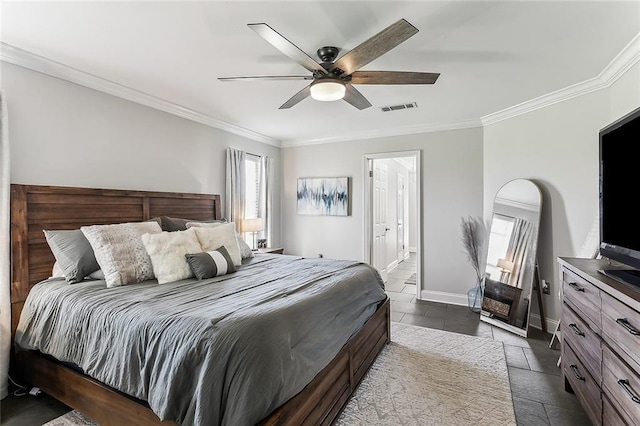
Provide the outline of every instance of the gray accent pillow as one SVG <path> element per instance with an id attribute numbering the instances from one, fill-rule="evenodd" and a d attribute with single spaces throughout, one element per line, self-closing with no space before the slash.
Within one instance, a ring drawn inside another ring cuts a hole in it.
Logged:
<path id="1" fill-rule="evenodd" d="M 188 254 L 185 255 L 186 260 L 195 276 L 199 280 L 225 275 L 231 273 L 236 272 L 235 266 L 228 252 L 224 246 L 222 246 L 216 250 L 207 252 Z"/>
<path id="2" fill-rule="evenodd" d="M 162 233 L 160 226 L 153 221 L 103 225 L 84 226 L 80 228 L 92 247 L 99 265 L 104 274 L 107 288 L 137 283 L 155 278 L 151 259 L 145 248 L 141 238 L 145 233 Z"/>
<path id="3" fill-rule="evenodd" d="M 170 217 L 166 216 L 160 216 L 162 217 L 152 219 L 159 219 L 162 230 L 168 232 L 183 231 L 187 229 L 186 223 L 190 222 L 215 223 L 227 223 L 226 219 L 216 220 L 196 220 Z"/>
<path id="4" fill-rule="evenodd" d="M 75 230 L 43 230 L 48 244 L 52 252 L 68 283 L 72 284 L 80 282 L 87 276 L 100 269 L 93 250 L 89 242 L 80 229 Z"/>

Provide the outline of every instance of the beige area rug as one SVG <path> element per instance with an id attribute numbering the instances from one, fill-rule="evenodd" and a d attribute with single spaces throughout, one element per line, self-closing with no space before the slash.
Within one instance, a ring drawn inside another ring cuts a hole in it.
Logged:
<path id="1" fill-rule="evenodd" d="M 426 425 L 451 426 L 463 425 L 488 426 L 511 426 L 516 424 L 504 350 L 502 342 L 393 322 L 392 327 L 392 343 L 385 347 L 336 422 L 336 426 L 389 425 L 419 426 Z M 91 421 L 75 411 L 44 424 L 50 426 L 94 425 Z"/>

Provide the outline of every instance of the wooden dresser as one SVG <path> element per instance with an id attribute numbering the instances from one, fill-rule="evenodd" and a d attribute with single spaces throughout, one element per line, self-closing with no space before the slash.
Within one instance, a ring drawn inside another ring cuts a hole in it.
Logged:
<path id="1" fill-rule="evenodd" d="M 594 425 L 640 425 L 640 288 L 619 282 L 598 273 L 599 269 L 623 268 L 609 264 L 606 260 L 570 258 L 558 258 L 563 295 L 562 315 L 560 328 L 562 333 L 561 359 L 562 375 L 565 390 L 574 392 Z"/>

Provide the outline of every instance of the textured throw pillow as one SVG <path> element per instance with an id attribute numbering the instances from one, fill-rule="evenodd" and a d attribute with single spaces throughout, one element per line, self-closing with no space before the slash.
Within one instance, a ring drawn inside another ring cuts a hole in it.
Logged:
<path id="1" fill-rule="evenodd" d="M 228 274 L 237 271 L 226 248 L 223 246 L 216 250 L 199 253 L 189 254 L 185 255 L 186 260 L 196 278 L 200 280 Z"/>
<path id="2" fill-rule="evenodd" d="M 147 252 L 151 259 L 154 274 L 160 284 L 177 281 L 193 277 L 193 274 L 184 256 L 189 253 L 197 253 L 202 250 L 194 229 L 188 229 L 184 231 L 164 232 L 157 234 L 144 234 L 141 238 Z"/>
<path id="3" fill-rule="evenodd" d="M 64 271 L 62 270 L 58 261 L 56 261 L 53 266 L 51 276 L 50 278 L 65 278 Z M 98 271 L 93 272 L 86 277 L 85 276 L 85 280 L 87 279 L 100 280 L 104 280 L 104 274 L 101 269 L 96 270 Z"/>
<path id="4" fill-rule="evenodd" d="M 100 268 L 97 261 L 92 248 L 89 242 L 81 230 L 43 230 L 48 244 L 64 276 L 68 283 L 72 284 L 80 282 L 91 273 L 96 271 Z"/>
<path id="5" fill-rule="evenodd" d="M 59 262 L 55 261 L 53 266 L 52 271 L 50 278 L 65 278 L 64 272 L 60 266 Z"/>
<path id="6" fill-rule="evenodd" d="M 162 233 L 160 226 L 155 222 L 136 222 L 106 225 L 81 226 L 81 230 L 93 248 L 97 261 L 104 274 L 107 287 L 114 287 L 146 281 L 154 278 L 152 263 L 141 239 L 142 234 Z"/>
<path id="7" fill-rule="evenodd" d="M 235 234 L 235 224 L 232 222 L 214 227 L 194 227 L 194 229 L 203 251 L 212 251 L 217 249 L 222 246 L 226 248 L 235 266 L 240 266 L 242 260 L 240 255 L 240 251 Z"/>
<path id="8" fill-rule="evenodd" d="M 236 232 L 236 237 L 240 251 L 241 257 L 243 259 L 249 258 L 253 258 L 254 257 L 254 253 L 251 248 L 242 237 L 239 233 Z"/>
<path id="9" fill-rule="evenodd" d="M 236 230 L 236 237 L 240 252 L 241 259 L 252 258 L 255 256 L 251 248 Z M 217 227 L 224 224 L 225 222 L 212 223 L 202 222 L 187 222 L 186 225 L 187 229 L 197 227 Z"/>
<path id="10" fill-rule="evenodd" d="M 161 217 L 153 219 L 159 219 L 161 226 L 163 231 L 172 232 L 179 231 L 183 231 L 187 229 L 186 223 L 191 222 L 197 222 L 192 219 L 177 218 L 165 216 L 161 216 Z M 197 221 L 202 223 L 226 223 L 226 219 L 219 220 L 207 220 Z"/>

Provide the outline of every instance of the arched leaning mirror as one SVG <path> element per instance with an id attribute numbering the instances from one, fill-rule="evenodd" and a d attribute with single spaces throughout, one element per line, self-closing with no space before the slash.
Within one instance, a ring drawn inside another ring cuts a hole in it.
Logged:
<path id="1" fill-rule="evenodd" d="M 542 201 L 542 195 L 537 185 L 530 180 L 522 179 L 515 179 L 502 186 L 495 196 L 488 244 L 481 315 L 483 321 L 525 337 L 528 333 L 530 306 L 537 259 L 536 253 Z"/>

